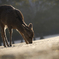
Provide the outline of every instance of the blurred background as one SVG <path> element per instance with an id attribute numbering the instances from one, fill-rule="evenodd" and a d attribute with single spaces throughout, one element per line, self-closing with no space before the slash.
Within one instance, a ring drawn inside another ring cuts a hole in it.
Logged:
<path id="1" fill-rule="evenodd" d="M 53 36 L 59 35 L 59 0 L 0 0 L 0 5 L 5 5 L 3 4 L 11 5 L 18 9 L 22 12 L 24 16 L 24 20 L 27 24 L 32 23 L 33 23 L 34 30 L 35 34 L 34 40 L 39 39 L 37 38 L 42 39 L 48 37 L 50 34 L 50 36 L 55 35 Z M 13 30 L 13 37 L 12 35 L 13 38 L 12 39 L 13 43 L 16 43 L 16 41 L 19 42 L 23 42 L 23 39 L 19 33 L 15 30 Z M 0 46 L 2 42 L 1 34 L 0 32 Z M 9 33 L 7 29 L 7 36 L 9 40 Z"/>

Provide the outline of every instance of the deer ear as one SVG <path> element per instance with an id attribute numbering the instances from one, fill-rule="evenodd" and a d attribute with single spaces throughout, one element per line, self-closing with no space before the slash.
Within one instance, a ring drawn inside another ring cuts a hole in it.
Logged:
<path id="1" fill-rule="evenodd" d="M 29 28 L 33 30 L 33 24 L 31 22 L 29 25 Z"/>

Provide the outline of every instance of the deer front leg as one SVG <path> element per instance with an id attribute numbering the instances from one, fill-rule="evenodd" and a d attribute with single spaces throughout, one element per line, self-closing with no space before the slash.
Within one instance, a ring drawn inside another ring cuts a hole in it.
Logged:
<path id="1" fill-rule="evenodd" d="M 10 38 L 10 46 L 12 46 L 12 37 L 13 29 L 9 28 Z"/>
<path id="2" fill-rule="evenodd" d="M 4 27 L 1 27 L 1 33 L 3 41 L 4 48 L 5 46 L 6 48 L 5 38 Z"/>
<path id="3" fill-rule="evenodd" d="M 9 47 L 9 46 L 6 34 L 6 30 L 4 30 L 5 38 L 6 43 L 8 47 Z"/>

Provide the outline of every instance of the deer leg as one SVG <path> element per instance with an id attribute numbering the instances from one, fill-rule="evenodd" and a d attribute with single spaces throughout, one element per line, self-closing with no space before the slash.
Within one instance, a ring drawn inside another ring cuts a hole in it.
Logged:
<path id="1" fill-rule="evenodd" d="M 3 41 L 4 48 L 5 46 L 6 48 L 5 38 L 4 27 L 1 27 L 1 33 Z"/>
<path id="2" fill-rule="evenodd" d="M 13 29 L 9 28 L 10 38 L 10 46 L 12 46 L 12 37 Z"/>
<path id="3" fill-rule="evenodd" d="M 25 37 L 23 33 L 20 32 L 20 33 L 25 41 L 26 43 L 27 45 L 28 43 L 28 42 Z"/>
<path id="4" fill-rule="evenodd" d="M 4 30 L 5 36 L 5 40 L 8 47 L 9 47 L 9 46 L 6 34 L 6 30 Z"/>

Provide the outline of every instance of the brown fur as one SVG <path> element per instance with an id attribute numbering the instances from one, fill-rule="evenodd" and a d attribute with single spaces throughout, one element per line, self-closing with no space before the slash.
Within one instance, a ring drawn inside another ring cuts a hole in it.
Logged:
<path id="1" fill-rule="evenodd" d="M 12 46 L 12 41 L 11 43 L 12 39 L 12 29 L 17 29 L 20 34 L 21 34 L 24 39 L 26 43 L 26 44 L 31 43 L 32 43 L 32 41 L 34 34 L 32 23 L 31 22 L 28 26 L 24 21 L 24 18 L 20 10 L 17 9 L 12 6 L 6 5 L 2 5 L 4 6 L 0 6 L 0 19 L 1 33 L 3 41 L 4 47 L 6 47 L 6 43 L 8 47 L 9 46 L 6 35 L 6 28 L 10 29 L 9 30 L 10 36 L 10 46 Z"/>

